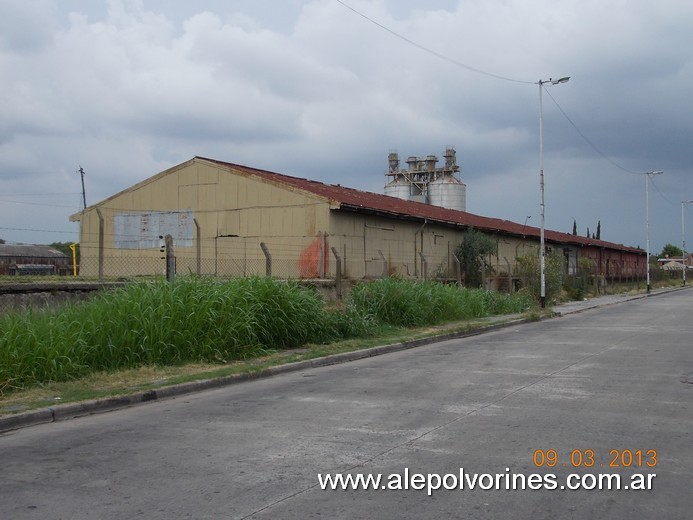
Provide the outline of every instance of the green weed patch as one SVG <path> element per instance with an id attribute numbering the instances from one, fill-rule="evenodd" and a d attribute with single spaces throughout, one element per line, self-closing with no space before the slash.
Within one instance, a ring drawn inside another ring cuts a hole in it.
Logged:
<path id="1" fill-rule="evenodd" d="M 373 337 L 387 327 L 417 327 L 496 314 L 523 312 L 532 305 L 529 296 L 521 294 L 511 295 L 454 287 L 431 282 L 414 282 L 391 279 L 358 284 L 341 310 L 330 310 L 318 293 L 295 283 L 260 277 L 226 281 L 195 277 L 181 277 L 171 284 L 164 282 L 143 282 L 104 292 L 90 301 L 52 311 L 30 311 L 6 315 L 0 318 L 0 392 L 77 379 L 93 373 L 123 370 L 146 366 L 178 366 L 191 363 L 223 363 L 252 358 L 308 344 L 326 344 L 351 338 Z"/>

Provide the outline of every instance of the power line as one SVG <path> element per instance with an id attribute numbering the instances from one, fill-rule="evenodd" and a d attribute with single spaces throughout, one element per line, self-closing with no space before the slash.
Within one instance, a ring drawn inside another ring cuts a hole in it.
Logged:
<path id="1" fill-rule="evenodd" d="M 674 205 L 678 205 L 679 204 L 672 201 L 665 196 L 664 195 L 649 174 L 648 177 L 651 183 L 655 189 L 662 198 L 663 199 L 670 204 Z"/>
<path id="2" fill-rule="evenodd" d="M 74 234 L 78 232 L 76 230 L 72 231 L 49 230 L 41 229 L 22 228 L 10 227 L 0 227 L 0 230 L 22 231 L 29 232 L 55 233 L 66 234 Z"/>
<path id="3" fill-rule="evenodd" d="M 589 139 L 587 137 L 574 122 L 551 94 L 548 89 L 544 89 L 561 113 L 588 145 L 598 154 L 604 159 L 619 169 L 629 174 L 640 175 L 645 172 L 637 172 L 624 167 L 616 162 L 603 152 Z"/>
<path id="4" fill-rule="evenodd" d="M 387 32 L 413 46 L 423 51 L 447 62 L 470 71 L 490 77 L 506 81 L 524 84 L 537 84 L 533 81 L 526 81 L 487 72 L 460 62 L 420 44 L 400 34 L 345 3 L 343 0 L 335 0 L 340 4 L 354 13 Z M 562 114 L 580 136 L 597 154 L 617 168 L 627 173 L 635 175 L 639 175 L 645 173 L 631 170 L 619 164 L 611 158 L 594 144 L 581 130 L 558 103 L 548 90 L 544 89 Z"/>
<path id="5" fill-rule="evenodd" d="M 422 45 L 415 41 L 410 39 L 369 17 L 363 13 L 348 5 L 341 0 L 335 0 L 340 4 L 357 15 L 365 19 L 383 30 L 413 46 L 427 53 L 454 65 L 476 73 L 497 79 L 516 83 L 527 84 L 533 84 L 536 82 L 520 80 L 488 72 L 469 65 L 465 64 L 431 49 Z"/>
<path id="6" fill-rule="evenodd" d="M 49 196 L 57 196 L 78 195 L 82 193 L 80 192 L 58 193 L 55 192 L 51 193 L 30 193 L 8 194 L 3 195 L 9 197 L 20 197 Z"/>
<path id="7" fill-rule="evenodd" d="M 23 201 L 16 201 L 12 200 L 0 199 L 0 202 L 7 203 L 27 205 L 46 207 L 50 207 L 63 208 L 70 209 L 74 211 L 78 211 L 80 210 L 75 210 L 74 206 L 51 204 L 33 202 Z"/>

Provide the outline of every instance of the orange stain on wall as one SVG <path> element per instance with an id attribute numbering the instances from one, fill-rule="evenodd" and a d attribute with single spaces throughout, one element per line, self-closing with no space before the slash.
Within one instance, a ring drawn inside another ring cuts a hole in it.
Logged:
<path id="1" fill-rule="evenodd" d="M 321 278 L 329 269 L 329 261 L 327 237 L 320 233 L 301 253 L 299 257 L 299 276 L 302 278 Z"/>

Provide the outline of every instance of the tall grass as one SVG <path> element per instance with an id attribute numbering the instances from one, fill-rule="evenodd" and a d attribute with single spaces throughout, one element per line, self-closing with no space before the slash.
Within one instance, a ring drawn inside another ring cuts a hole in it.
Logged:
<path id="1" fill-rule="evenodd" d="M 412 327 L 430 325 L 456 320 L 475 318 L 491 315 L 523 312 L 531 306 L 531 297 L 526 293 L 515 293 L 510 295 L 502 293 L 477 289 L 468 289 L 432 282 L 412 282 L 399 280 L 392 278 L 357 285 L 351 293 L 351 304 L 362 313 L 371 314 L 377 321 L 397 326 Z"/>
<path id="2" fill-rule="evenodd" d="M 323 343 L 337 339 L 338 320 L 328 314 L 320 297 L 316 292 L 268 278 L 249 278 L 227 283 L 191 278 L 178 280 L 175 284 L 159 283 L 141 283 L 102 293 L 91 301 L 55 312 L 28 312 L 9 315 L 0 319 L 0 390 L 4 386 L 20 387 L 38 382 L 66 380 L 94 371 L 106 371 L 148 364 L 172 364 L 239 359 L 257 354 L 258 350 L 288 348 L 307 343 Z"/>
<path id="3" fill-rule="evenodd" d="M 256 356 L 269 350 L 290 348 L 310 343 L 327 343 L 342 339 L 374 335 L 382 324 L 411 327 L 500 313 L 519 312 L 529 307 L 529 298 L 475 290 L 469 290 L 428 282 L 410 282 L 392 279 L 358 284 L 341 311 L 329 311 L 318 293 L 292 282 L 284 282 L 269 278 L 250 278 L 224 282 L 203 278 L 178 278 L 174 284 L 162 282 L 140 283 L 101 293 L 92 300 L 53 312 L 37 311 L 11 314 L 0 318 L 0 393 L 6 388 L 20 388 L 53 381 L 62 381 L 80 377 L 92 372 L 109 371 L 146 365 L 173 365 L 194 362 L 222 362 Z"/>

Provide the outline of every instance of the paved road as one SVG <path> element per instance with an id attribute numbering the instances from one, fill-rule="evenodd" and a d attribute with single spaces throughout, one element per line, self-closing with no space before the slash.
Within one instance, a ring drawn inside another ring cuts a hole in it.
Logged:
<path id="1" fill-rule="evenodd" d="M 0 436 L 0 519 L 147 519 L 434 518 L 545 519 L 620 518 L 688 518 L 693 512 L 693 383 L 693 329 L 693 291 L 687 290 L 594 310 L 331 367 L 312 369 L 89 417 L 26 428 Z M 409 473 L 467 474 L 540 475 L 555 474 L 559 488 L 568 474 L 619 473 L 625 481 L 635 473 L 655 474 L 650 491 L 488 490 L 437 490 L 429 497 L 425 490 L 320 491 L 317 473 L 375 473 L 403 475 Z M 608 468 L 610 450 L 643 450 L 642 464 L 653 461 L 646 450 L 657 450 L 656 467 Z M 557 451 L 560 463 L 554 468 L 535 468 L 534 451 Z M 570 453 L 578 448 L 584 459 L 594 450 L 595 467 L 571 469 Z"/>

